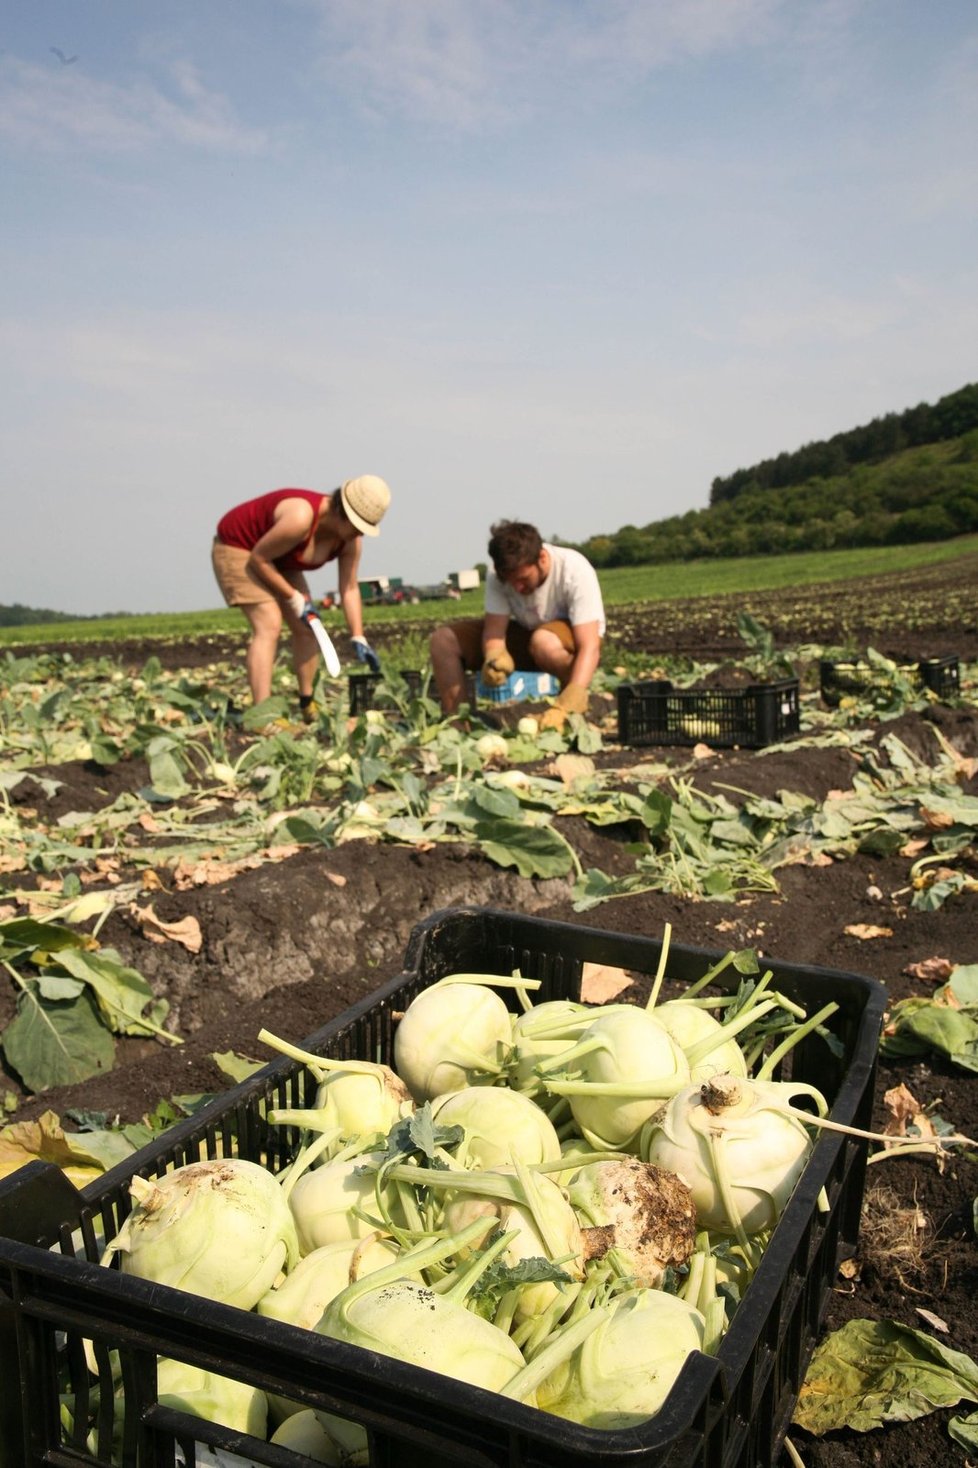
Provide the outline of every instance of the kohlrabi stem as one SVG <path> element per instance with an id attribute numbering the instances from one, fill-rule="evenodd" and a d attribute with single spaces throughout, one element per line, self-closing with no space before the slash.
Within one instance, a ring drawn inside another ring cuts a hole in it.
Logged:
<path id="1" fill-rule="evenodd" d="M 787 1053 L 806 1036 L 820 1026 L 828 1018 L 838 1010 L 838 1003 L 831 1002 L 797 1027 L 771 1052 L 760 1068 L 755 1078 L 759 1080 L 766 1080 L 771 1077 L 776 1067 Z"/>
<path id="2" fill-rule="evenodd" d="M 292 1162 L 280 1176 L 279 1181 L 284 1196 L 288 1198 L 300 1176 L 335 1142 L 340 1139 L 342 1128 L 335 1127 L 330 1131 L 324 1132 L 298 1151 Z M 346 1148 L 343 1153 L 352 1154 L 356 1149 Z M 338 1160 L 341 1153 L 337 1155 L 332 1161 Z"/>
<path id="3" fill-rule="evenodd" d="M 662 983 L 664 978 L 669 948 L 671 940 L 672 928 L 670 923 L 666 922 L 664 926 L 661 952 L 659 961 L 645 1009 L 651 1011 L 657 1002 Z"/>
<path id="4" fill-rule="evenodd" d="M 712 1051 L 734 1037 L 752 1024 L 762 1015 L 777 1007 L 777 1000 L 768 999 L 763 1002 L 739 1012 L 736 1017 L 721 1024 L 719 1029 L 692 1045 L 685 1052 L 691 1071 Z"/>
<path id="5" fill-rule="evenodd" d="M 547 1089 L 559 1095 L 572 1096 L 606 1096 L 624 1099 L 669 1099 L 689 1085 L 689 1077 L 670 1076 L 635 1082 L 591 1082 L 583 1080 L 571 1081 L 546 1080 Z"/>
<path id="6" fill-rule="evenodd" d="M 516 971 L 510 975 L 500 975 L 484 973 L 459 973 L 444 976 L 428 987 L 432 988 L 445 987 L 454 984 L 480 985 L 486 987 L 511 988 L 526 990 L 536 990 L 542 986 L 542 981 L 524 978 Z"/>
<path id="7" fill-rule="evenodd" d="M 380 1270 L 369 1273 L 345 1289 L 337 1298 L 342 1300 L 342 1312 L 346 1316 L 353 1304 L 363 1295 L 386 1286 L 441 1262 L 482 1237 L 498 1224 L 494 1217 L 480 1217 L 455 1234 L 430 1242 L 420 1244 L 402 1253 L 394 1263 Z"/>
<path id="8" fill-rule="evenodd" d="M 593 1309 L 569 1326 L 556 1332 L 554 1339 L 508 1382 L 499 1389 L 501 1395 L 520 1401 L 530 1394 L 590 1336 L 598 1327 L 611 1318 L 613 1307 L 607 1306 Z"/>

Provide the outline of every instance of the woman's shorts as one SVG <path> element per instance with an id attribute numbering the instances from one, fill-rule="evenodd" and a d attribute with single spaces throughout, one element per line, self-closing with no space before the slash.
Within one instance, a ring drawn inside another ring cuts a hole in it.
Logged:
<path id="1" fill-rule="evenodd" d="M 242 606 L 278 601 L 273 592 L 248 569 L 249 552 L 242 548 L 226 545 L 215 537 L 212 546 L 212 563 L 216 579 L 226 604 L 230 606 Z M 281 573 L 290 584 L 309 594 L 304 575 L 301 571 L 283 570 Z"/>
<path id="2" fill-rule="evenodd" d="M 476 671 L 480 669 L 484 660 L 483 645 L 483 632 L 484 622 L 482 618 L 465 618 L 448 624 L 458 640 L 464 666 L 467 670 Z M 506 633 L 506 646 L 516 668 L 526 671 L 536 670 L 537 666 L 530 652 L 530 631 L 510 619 Z M 545 629 L 556 635 L 564 649 L 573 654 L 576 649 L 573 633 L 569 624 L 561 619 L 540 625 Z"/>

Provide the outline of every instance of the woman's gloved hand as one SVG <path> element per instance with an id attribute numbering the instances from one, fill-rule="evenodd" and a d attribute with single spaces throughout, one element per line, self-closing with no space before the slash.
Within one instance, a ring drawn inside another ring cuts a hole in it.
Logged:
<path id="1" fill-rule="evenodd" d="M 375 674 L 379 674 L 381 670 L 378 657 L 365 638 L 361 636 L 353 636 L 352 641 L 358 662 L 366 663 L 370 671 Z"/>
<path id="2" fill-rule="evenodd" d="M 287 599 L 287 605 L 299 621 L 306 621 L 308 617 L 317 615 L 316 610 L 311 600 L 300 590 L 294 590 Z"/>

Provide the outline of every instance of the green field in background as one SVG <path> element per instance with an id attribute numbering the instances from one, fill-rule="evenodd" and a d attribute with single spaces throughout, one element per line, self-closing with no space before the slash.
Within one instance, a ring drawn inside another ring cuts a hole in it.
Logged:
<path id="1" fill-rule="evenodd" d="M 599 573 L 606 606 L 750 592 L 834 581 L 847 581 L 950 562 L 978 552 L 978 534 L 924 545 L 809 552 L 783 556 L 763 556 L 724 560 L 707 560 L 610 569 Z M 0 646 L 57 645 L 149 638 L 180 640 L 245 632 L 244 618 L 232 609 L 223 608 L 196 612 L 119 616 L 0 628 Z M 415 606 L 365 606 L 365 623 L 427 624 L 482 612 L 482 590 L 463 593 L 461 600 L 431 600 Z M 339 611 L 323 613 L 327 627 L 343 627 Z"/>

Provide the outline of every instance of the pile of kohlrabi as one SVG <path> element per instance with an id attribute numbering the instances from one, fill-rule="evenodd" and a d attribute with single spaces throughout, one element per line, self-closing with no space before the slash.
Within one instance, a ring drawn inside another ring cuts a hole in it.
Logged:
<path id="1" fill-rule="evenodd" d="M 236 1158 L 190 1164 L 152 1182 L 133 1178 L 133 1212 L 105 1255 L 123 1271 L 231 1304 L 437 1372 L 593 1428 L 612 1430 L 641 1424 L 659 1410 L 690 1351 L 715 1352 L 807 1159 L 827 1105 L 813 1087 L 772 1079 L 797 1037 L 822 1028 L 834 1005 L 807 1016 L 760 975 L 753 954 L 729 954 L 678 999 L 659 1000 L 669 942 L 647 1004 L 533 1003 L 535 981 L 478 974 L 453 974 L 422 991 L 398 1020 L 392 1066 L 323 1058 L 262 1030 L 261 1040 L 308 1067 L 317 1088 L 313 1107 L 269 1112 L 270 1124 L 297 1128 L 301 1144 L 281 1175 Z M 368 1463 L 366 1435 L 356 1425 L 174 1362 L 160 1362 L 160 1400 L 288 1446 L 322 1463 Z M 704 992 L 730 963 L 742 973 L 736 993 Z M 515 1015 L 500 994 L 507 988 L 519 1003 Z"/>

